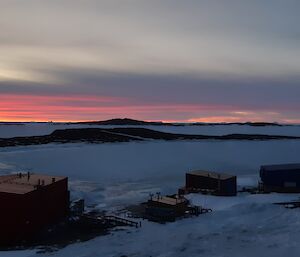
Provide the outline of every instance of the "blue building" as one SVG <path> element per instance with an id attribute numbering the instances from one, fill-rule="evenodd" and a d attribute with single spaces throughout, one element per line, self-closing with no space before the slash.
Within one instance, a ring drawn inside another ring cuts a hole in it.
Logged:
<path id="1" fill-rule="evenodd" d="M 300 193 L 300 164 L 282 164 L 278 165 L 267 165 L 261 166 L 260 173 L 261 180 L 263 185 L 263 190 L 266 192 L 279 192 L 296 193 Z"/>

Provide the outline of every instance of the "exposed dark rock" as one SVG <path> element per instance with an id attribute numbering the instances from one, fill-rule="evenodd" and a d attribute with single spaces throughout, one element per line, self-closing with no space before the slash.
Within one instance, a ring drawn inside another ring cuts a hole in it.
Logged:
<path id="1" fill-rule="evenodd" d="M 79 122 L 75 124 L 77 124 L 97 125 L 164 125 L 164 123 L 160 122 L 152 122 L 137 120 L 126 118 L 120 119 L 122 118 L 116 118 L 118 119 L 113 119 L 102 121 L 97 121 Z"/>
<path id="2" fill-rule="evenodd" d="M 89 143 L 126 142 L 134 141 L 155 140 L 280 140 L 284 139 L 288 140 L 295 139 L 300 139 L 300 137 L 290 136 L 271 135 L 251 134 L 232 134 L 220 136 L 196 135 L 178 134 L 162 132 L 144 128 L 128 128 L 114 128 L 110 129 L 96 128 L 68 129 L 54 131 L 51 135 L 23 137 L 5 138 L 0 139 L 0 147 L 19 146 L 34 145 L 54 143 L 74 143 L 85 142 Z"/>

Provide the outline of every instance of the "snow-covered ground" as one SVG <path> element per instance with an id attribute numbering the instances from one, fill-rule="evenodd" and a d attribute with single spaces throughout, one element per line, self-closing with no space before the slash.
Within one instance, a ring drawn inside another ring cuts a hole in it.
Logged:
<path id="1" fill-rule="evenodd" d="M 69 176 L 72 198 L 84 197 L 89 205 L 97 208 L 114 210 L 147 199 L 150 192 L 172 193 L 184 184 L 185 172 L 194 169 L 207 169 L 238 175 L 238 186 L 255 185 L 259 179 L 258 174 L 260 165 L 267 164 L 300 162 L 300 140 L 277 140 L 273 141 L 189 141 L 167 142 L 163 141 L 98 144 L 82 144 L 50 145 L 8 148 L 0 148 L 0 175 L 21 170 Z M 299 256 L 300 248 L 300 209 L 288 210 L 270 203 L 274 202 L 298 199 L 300 195 L 279 194 L 257 195 L 240 194 L 236 197 L 218 197 L 193 194 L 189 196 L 193 203 L 212 208 L 213 212 L 196 218 L 186 219 L 164 225 L 144 221 L 141 229 L 127 229 L 123 231 L 116 231 L 109 235 L 96 238 L 87 242 L 74 244 L 53 253 L 37 254 L 35 250 L 15 252 L 0 252 L 1 257 L 35 256 L 114 257 L 126 256 L 131 257 L 215 256 L 286 256 Z M 183 129 L 199 130 L 191 133 L 207 134 L 228 133 L 227 126 L 223 128 L 214 128 L 202 127 L 161 127 L 167 131 L 182 130 L 177 132 L 189 133 Z M 264 134 L 270 134 L 268 130 L 280 135 L 300 135 L 300 128 L 294 127 L 249 127 L 249 129 L 262 129 Z M 238 126 L 241 130 L 237 131 L 233 127 L 230 133 L 245 133 L 242 126 Z M 277 133 L 274 129 L 283 129 Z M 44 133 L 47 129 L 38 131 Z"/>

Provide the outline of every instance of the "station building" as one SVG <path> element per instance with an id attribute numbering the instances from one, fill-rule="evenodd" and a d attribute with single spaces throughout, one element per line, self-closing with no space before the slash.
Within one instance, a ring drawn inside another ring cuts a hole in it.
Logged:
<path id="1" fill-rule="evenodd" d="M 198 192 L 206 193 L 211 194 L 223 196 L 235 196 L 237 193 L 237 181 L 236 176 L 231 175 L 227 174 L 214 172 L 210 171 L 196 170 L 198 171 L 194 171 L 186 173 L 186 183 L 184 188 L 179 189 L 179 194 L 183 193 Z"/>
<path id="2" fill-rule="evenodd" d="M 277 165 L 267 165 L 261 166 L 260 171 L 260 175 L 262 183 L 262 187 L 264 192 L 277 192 L 296 193 L 300 193 L 300 164 L 281 164 Z"/>
<path id="3" fill-rule="evenodd" d="M 65 218 L 68 214 L 69 206 L 68 178 L 64 177 L 35 174 L 26 173 L 26 174 L 19 173 L 14 175 L 8 175 L 0 176 L 0 204 L 1 208 L 0 215 L 0 226 L 1 230 L 0 237 L 0 244 L 3 245 L 12 244 L 33 238 L 41 229 L 58 221 Z"/>

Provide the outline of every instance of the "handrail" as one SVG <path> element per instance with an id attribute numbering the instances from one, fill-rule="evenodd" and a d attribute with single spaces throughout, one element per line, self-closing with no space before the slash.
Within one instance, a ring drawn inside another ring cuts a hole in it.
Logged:
<path id="1" fill-rule="evenodd" d="M 111 215 L 108 215 L 103 217 L 106 218 L 106 219 L 119 222 L 124 223 L 128 225 L 132 225 L 136 227 L 142 226 L 141 225 L 141 224 L 137 222 L 123 218 Z"/>

